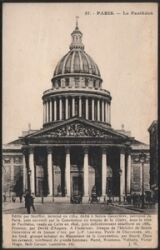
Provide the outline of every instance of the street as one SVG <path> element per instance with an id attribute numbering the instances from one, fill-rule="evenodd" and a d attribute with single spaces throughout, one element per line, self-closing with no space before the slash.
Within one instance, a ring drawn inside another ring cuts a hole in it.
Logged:
<path id="1" fill-rule="evenodd" d="M 116 206 L 104 204 L 72 204 L 52 203 L 35 203 L 35 207 L 36 209 L 35 213 L 31 208 L 31 213 L 36 214 L 135 214 L 139 214 L 143 212 L 148 212 L 148 210 L 144 211 L 139 211 L 135 209 L 132 209 L 126 208 L 122 206 Z M 22 203 L 21 206 L 22 207 L 8 208 L 6 210 L 4 206 L 4 213 L 9 214 L 27 214 L 26 208 L 24 207 L 24 203 Z"/>

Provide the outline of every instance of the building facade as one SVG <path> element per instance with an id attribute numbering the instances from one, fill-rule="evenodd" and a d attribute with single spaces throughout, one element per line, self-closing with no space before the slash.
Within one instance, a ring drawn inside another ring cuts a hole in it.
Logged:
<path id="1" fill-rule="evenodd" d="M 157 202 L 158 200 L 158 121 L 153 121 L 148 130 L 150 135 L 150 187 L 152 191 L 154 197 Z"/>
<path id="2" fill-rule="evenodd" d="M 96 190 L 97 195 L 102 202 L 110 197 L 122 200 L 128 195 L 134 192 L 141 192 L 141 165 L 138 158 L 138 154 L 143 150 L 149 160 L 149 149 L 147 145 L 136 140 L 127 132 L 124 129 L 118 130 L 113 129 L 111 125 L 111 102 L 112 98 L 110 92 L 103 88 L 103 83 L 98 66 L 90 56 L 85 52 L 82 40 L 82 34 L 76 22 L 75 30 L 71 33 L 72 39 L 69 52 L 57 63 L 52 80 L 52 87 L 44 92 L 42 97 L 43 103 L 43 128 L 39 130 L 35 131 L 30 130 L 17 140 L 4 146 L 4 176 L 3 191 L 10 190 L 9 192 L 18 192 L 28 189 L 38 197 L 45 196 L 47 200 L 69 202 L 74 194 L 80 194 L 84 203 L 89 201 L 93 189 Z M 149 190 L 149 162 L 147 159 L 145 168 L 146 170 L 145 189 Z M 6 175 L 10 176 L 12 184 L 8 187 Z M 15 168 L 19 169 L 19 177 L 14 178 L 17 176 Z"/>

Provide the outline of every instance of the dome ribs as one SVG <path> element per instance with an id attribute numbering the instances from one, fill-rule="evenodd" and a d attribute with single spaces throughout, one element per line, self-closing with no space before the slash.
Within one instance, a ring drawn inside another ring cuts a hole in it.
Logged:
<path id="1" fill-rule="evenodd" d="M 85 73 L 89 73 L 89 65 L 85 55 L 83 54 L 85 53 L 81 53 L 81 55 L 83 59 L 83 70 Z"/>
<path id="2" fill-rule="evenodd" d="M 78 51 L 75 52 L 74 65 L 74 71 L 75 73 L 79 73 L 81 71 L 80 68 L 80 60 L 79 56 Z"/>
<path id="3" fill-rule="evenodd" d="M 74 73 L 74 63 L 75 53 L 74 51 L 71 59 L 71 68 L 70 72 L 73 73 Z"/>
<path id="4" fill-rule="evenodd" d="M 80 51 L 78 51 L 79 58 L 80 62 L 80 72 L 83 72 L 83 64 L 82 57 Z"/>
<path id="5" fill-rule="evenodd" d="M 70 53 L 69 51 L 69 55 L 71 55 L 67 58 L 65 66 L 65 70 L 64 73 L 70 73 L 71 71 L 71 60 L 73 52 L 72 50 Z"/>
<path id="6" fill-rule="evenodd" d="M 82 36 L 82 33 L 78 30 L 80 29 L 75 29 L 72 33 L 72 42 L 70 47 L 70 51 L 63 57 L 62 58 L 57 65 L 54 72 L 54 77 L 67 74 L 87 74 L 99 77 L 101 76 L 100 73 L 99 69 L 97 65 L 91 57 L 84 51 L 84 47 L 81 40 Z"/>
<path id="7" fill-rule="evenodd" d="M 64 74 L 66 69 L 66 62 L 70 55 L 70 52 L 68 52 L 68 53 L 65 57 L 64 61 L 63 62 L 62 70 L 62 74 Z"/>

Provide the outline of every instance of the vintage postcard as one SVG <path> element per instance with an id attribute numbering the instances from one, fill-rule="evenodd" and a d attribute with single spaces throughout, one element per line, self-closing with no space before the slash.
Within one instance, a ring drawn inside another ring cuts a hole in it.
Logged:
<path id="1" fill-rule="evenodd" d="M 158 5 L 154 3 L 3 3 L 3 10 L 3 149 L 2 186 L 3 248 L 138 248 L 158 248 L 158 193 L 157 108 L 157 87 L 158 13 Z"/>

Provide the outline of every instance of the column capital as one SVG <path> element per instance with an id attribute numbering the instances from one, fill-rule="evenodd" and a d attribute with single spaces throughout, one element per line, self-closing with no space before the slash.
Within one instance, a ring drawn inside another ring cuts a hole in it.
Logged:
<path id="1" fill-rule="evenodd" d="M 103 154 L 105 154 L 107 152 L 107 148 L 106 147 L 102 147 L 101 149 Z"/>
<path id="2" fill-rule="evenodd" d="M 28 155 L 28 148 L 26 148 L 22 147 L 22 152 L 24 156 L 27 155 Z"/>
<path id="3" fill-rule="evenodd" d="M 49 147 L 48 145 L 47 149 L 47 153 L 50 154 L 52 153 L 52 147 Z"/>
<path id="4" fill-rule="evenodd" d="M 29 154 L 34 153 L 34 147 L 33 146 L 29 146 L 29 153 L 31 153 Z"/>
<path id="5" fill-rule="evenodd" d="M 65 150 L 66 154 L 69 154 L 70 152 L 70 146 L 65 146 Z"/>
<path id="6" fill-rule="evenodd" d="M 123 147 L 121 147 L 120 150 L 120 154 L 125 154 L 126 152 L 125 148 Z"/>
<path id="7" fill-rule="evenodd" d="M 127 154 L 130 155 L 131 155 L 132 149 L 131 148 L 127 148 L 126 151 Z"/>
<path id="8" fill-rule="evenodd" d="M 86 145 L 84 148 L 84 153 L 87 154 L 88 154 L 88 151 L 89 149 Z"/>

